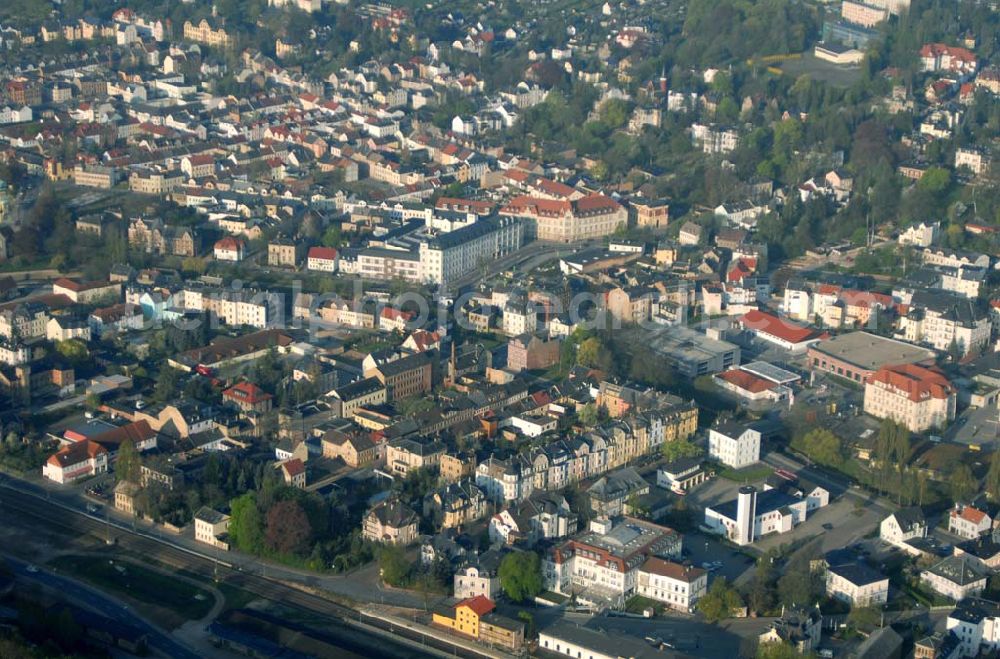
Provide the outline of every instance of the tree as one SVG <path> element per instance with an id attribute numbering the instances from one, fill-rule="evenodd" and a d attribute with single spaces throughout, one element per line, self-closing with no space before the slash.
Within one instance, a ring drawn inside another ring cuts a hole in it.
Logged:
<path id="1" fill-rule="evenodd" d="M 156 402 L 169 402 L 177 396 L 179 388 L 180 375 L 178 371 L 168 365 L 164 365 L 161 369 L 154 390 L 153 397 Z"/>
<path id="2" fill-rule="evenodd" d="M 954 502 L 965 502 L 969 501 L 971 496 L 976 493 L 978 486 L 978 482 L 968 465 L 960 462 L 951 472 L 949 476 L 949 490 Z"/>
<path id="3" fill-rule="evenodd" d="M 776 597 L 774 589 L 775 572 L 773 562 L 775 556 L 774 552 L 769 552 L 759 559 L 747 593 L 748 603 L 752 610 L 759 614 L 763 614 L 775 607 Z"/>
<path id="4" fill-rule="evenodd" d="M 697 608 L 705 617 L 708 622 L 713 623 L 733 615 L 734 611 L 743 605 L 742 600 L 736 590 L 728 585 L 725 577 L 718 577 L 713 582 L 706 595 L 698 601 Z"/>
<path id="5" fill-rule="evenodd" d="M 257 504 L 257 496 L 255 492 L 247 492 L 231 501 L 230 507 L 231 511 L 228 532 L 233 543 L 239 550 L 253 554 L 260 554 L 264 546 L 264 529 L 260 511 Z"/>
<path id="6" fill-rule="evenodd" d="M 77 365 L 81 364 L 89 358 L 89 351 L 85 342 L 79 339 L 69 339 L 56 342 L 56 349 L 58 353 L 72 364 Z"/>
<path id="7" fill-rule="evenodd" d="M 300 504 L 294 500 L 283 500 L 273 505 L 267 514 L 265 541 L 268 549 L 282 555 L 300 555 L 309 547 L 309 543 L 312 538 L 312 530 L 309 520 Z"/>
<path id="8" fill-rule="evenodd" d="M 682 458 L 693 458 L 702 455 L 702 449 L 686 439 L 677 439 L 672 441 L 667 441 L 661 444 L 661 453 L 668 462 L 673 462 Z"/>
<path id="9" fill-rule="evenodd" d="M 802 554 L 797 554 L 789 563 L 785 573 L 777 582 L 780 603 L 785 606 L 808 606 L 818 600 L 822 588 L 817 574 L 811 571 L 808 557 Z"/>
<path id="10" fill-rule="evenodd" d="M 991 457 L 989 469 L 986 476 L 984 487 L 989 497 L 995 501 L 1000 500 L 1000 450 L 995 450 Z"/>
<path id="11" fill-rule="evenodd" d="M 340 226 L 329 226 L 323 234 L 322 239 L 322 244 L 327 247 L 340 247 L 342 243 L 342 236 Z"/>
<path id="12" fill-rule="evenodd" d="M 380 575 L 383 581 L 388 584 L 394 586 L 400 586 L 404 585 L 410 571 L 410 565 L 406 559 L 402 548 L 394 545 L 389 545 L 382 548 L 379 554 L 379 561 Z"/>
<path id="13" fill-rule="evenodd" d="M 542 575 L 540 558 L 537 553 L 529 551 L 507 553 L 499 566 L 499 575 L 502 589 L 511 600 L 518 603 L 533 599 L 537 595 L 542 592 L 544 584 Z"/>
<path id="14" fill-rule="evenodd" d="M 595 337 L 589 337 L 580 342 L 577 352 L 577 363 L 582 366 L 589 367 L 596 367 L 601 361 L 601 354 L 603 351 L 603 346 L 599 338 Z"/>
<path id="15" fill-rule="evenodd" d="M 584 426 L 591 427 L 597 424 L 598 420 L 598 411 L 596 405 L 593 403 L 588 403 L 582 407 L 578 413 L 578 419 Z"/>
<path id="16" fill-rule="evenodd" d="M 115 476 L 117 482 L 126 482 L 134 484 L 138 484 L 141 479 L 141 461 L 136 448 L 132 440 L 126 439 L 121 443 L 115 465 Z"/>
<path id="17" fill-rule="evenodd" d="M 806 434 L 799 443 L 802 451 L 817 463 L 834 468 L 839 468 L 843 466 L 844 460 L 843 446 L 839 438 L 832 432 L 824 428 L 816 428 Z"/>

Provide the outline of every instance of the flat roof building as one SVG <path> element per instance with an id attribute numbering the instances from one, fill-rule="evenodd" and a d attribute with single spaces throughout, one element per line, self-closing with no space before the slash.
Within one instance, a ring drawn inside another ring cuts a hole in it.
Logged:
<path id="1" fill-rule="evenodd" d="M 812 370 L 830 373 L 863 384 L 868 378 L 882 367 L 890 365 L 915 364 L 934 361 L 935 351 L 904 342 L 859 331 L 837 336 L 810 347 L 808 353 L 808 362 Z"/>

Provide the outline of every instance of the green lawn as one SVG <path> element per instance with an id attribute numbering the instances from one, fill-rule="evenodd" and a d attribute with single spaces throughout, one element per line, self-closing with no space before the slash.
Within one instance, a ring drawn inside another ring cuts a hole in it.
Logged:
<path id="1" fill-rule="evenodd" d="M 87 556 L 64 556 L 53 561 L 52 565 L 58 569 L 90 583 L 103 590 L 128 596 L 146 604 L 165 608 L 188 620 L 197 620 L 207 615 L 214 605 L 215 597 L 208 591 L 183 581 L 134 564 Z"/>
<path id="2" fill-rule="evenodd" d="M 660 612 L 664 608 L 663 604 L 651 599 L 639 595 L 635 595 L 626 602 L 625 608 L 626 612 L 637 614 L 642 614 L 646 608 L 653 608 L 656 612 Z"/>
<path id="3" fill-rule="evenodd" d="M 758 464 L 740 469 L 727 468 L 720 472 L 719 476 L 735 482 L 744 483 L 749 483 L 763 480 L 773 472 L 772 468 L 766 465 Z"/>

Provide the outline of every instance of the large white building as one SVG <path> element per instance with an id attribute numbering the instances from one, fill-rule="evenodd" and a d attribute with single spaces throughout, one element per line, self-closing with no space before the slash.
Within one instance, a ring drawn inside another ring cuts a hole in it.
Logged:
<path id="1" fill-rule="evenodd" d="M 991 323 L 987 314 L 976 309 L 972 300 L 952 293 L 935 291 L 917 291 L 912 297 L 908 313 L 901 318 L 897 337 L 913 343 L 922 343 L 944 352 L 955 350 L 962 356 L 983 349 L 991 338 Z M 953 267 L 962 267 L 954 264 L 938 264 Z"/>
<path id="2" fill-rule="evenodd" d="M 727 423 L 709 430 L 709 456 L 733 468 L 741 468 L 755 463 L 760 460 L 761 440 L 761 432 L 751 427 L 744 427 L 734 423 Z"/>
<path id="3" fill-rule="evenodd" d="M 883 604 L 887 602 L 888 596 L 889 582 L 888 578 L 868 566 L 861 563 L 850 563 L 852 564 L 828 567 L 826 575 L 826 591 L 827 595 L 849 603 L 853 607 L 864 607 Z"/>
<path id="4" fill-rule="evenodd" d="M 702 569 L 655 557 L 651 557 L 644 562 L 638 572 L 637 594 L 663 603 L 670 608 L 686 612 L 692 612 L 699 599 L 707 592 L 707 572 Z"/>
<path id="5" fill-rule="evenodd" d="M 949 613 L 945 627 L 957 638 L 961 657 L 995 656 L 1000 649 L 1000 605 L 992 601 L 976 598 L 968 598 L 959 602 L 953 611 Z"/>
<path id="6" fill-rule="evenodd" d="M 916 550 L 908 546 L 907 541 L 927 537 L 928 526 L 921 510 L 915 506 L 901 509 L 891 514 L 881 522 L 879 538 L 883 541 L 912 553 Z"/>
<path id="7" fill-rule="evenodd" d="M 913 432 L 920 432 L 934 428 L 943 428 L 955 418 L 957 395 L 956 390 L 940 371 L 912 364 L 883 366 L 871 376 L 865 385 L 864 411 L 878 418 L 889 418 L 905 425 Z"/>
<path id="8" fill-rule="evenodd" d="M 749 544 L 763 536 L 772 533 L 786 533 L 805 520 L 810 512 L 827 505 L 829 501 L 829 493 L 823 488 L 811 485 L 806 487 L 807 491 L 799 490 L 798 495 L 789 493 L 786 489 L 769 489 L 759 492 L 751 485 L 739 488 L 737 499 L 704 508 L 704 525 L 741 546 Z"/>
<path id="9" fill-rule="evenodd" d="M 546 590 L 566 595 L 576 595 L 578 601 L 620 606 L 637 590 L 640 569 L 650 556 L 681 558 L 681 535 L 669 528 L 630 518 L 615 524 L 606 517 L 593 520 L 589 531 L 552 549 L 543 562 L 543 576 Z"/>
<path id="10" fill-rule="evenodd" d="M 986 568 L 976 559 L 966 555 L 954 555 L 946 558 L 922 572 L 920 576 L 922 582 L 938 593 L 957 602 L 965 598 L 980 595 L 986 587 L 988 572 Z"/>
<path id="11" fill-rule="evenodd" d="M 69 445 L 48 458 L 42 469 L 42 473 L 45 478 L 61 484 L 107 472 L 109 461 L 109 453 L 103 446 L 89 440 L 83 440 Z"/>

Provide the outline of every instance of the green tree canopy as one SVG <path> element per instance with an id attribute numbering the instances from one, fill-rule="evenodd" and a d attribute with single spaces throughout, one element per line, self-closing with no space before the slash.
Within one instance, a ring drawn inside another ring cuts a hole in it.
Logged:
<path id="1" fill-rule="evenodd" d="M 508 553 L 501 562 L 499 569 L 499 575 L 502 587 L 506 595 L 514 602 L 522 602 L 530 600 L 542 592 L 544 584 L 542 575 L 540 558 L 537 553 L 529 551 Z"/>

